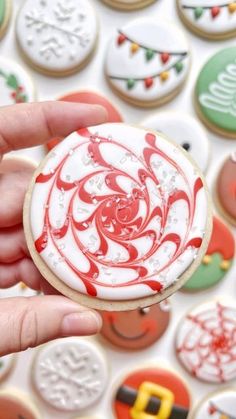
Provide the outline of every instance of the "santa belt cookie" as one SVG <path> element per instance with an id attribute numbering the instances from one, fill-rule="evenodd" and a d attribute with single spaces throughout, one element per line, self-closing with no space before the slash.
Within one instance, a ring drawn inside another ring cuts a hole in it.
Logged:
<path id="1" fill-rule="evenodd" d="M 116 400 L 131 407 L 130 411 L 131 419 L 186 419 L 190 410 L 174 404 L 174 394 L 168 389 L 156 384 L 146 381 L 141 384 L 138 391 L 128 386 L 124 386 L 120 387 L 116 395 Z"/>

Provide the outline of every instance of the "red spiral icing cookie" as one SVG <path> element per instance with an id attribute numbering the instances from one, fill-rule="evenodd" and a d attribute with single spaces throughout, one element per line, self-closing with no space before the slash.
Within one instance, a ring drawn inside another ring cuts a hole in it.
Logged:
<path id="1" fill-rule="evenodd" d="M 222 167 L 218 175 L 216 183 L 216 190 L 217 198 L 221 207 L 221 208 L 228 220 L 234 224 L 236 224 L 236 151 L 231 154 L 231 155 L 225 162 Z"/>
<path id="2" fill-rule="evenodd" d="M 199 263 L 209 238 L 208 196 L 204 187 L 201 175 L 179 146 L 171 143 L 159 134 L 123 124 L 106 124 L 81 130 L 72 134 L 49 154 L 36 172 L 28 193 L 25 206 L 25 226 L 29 247 L 35 262 L 42 273 L 57 289 L 73 298 L 94 307 L 115 311 L 135 308 L 142 306 L 148 306 L 164 299 L 182 285 L 190 273 Z"/>
<path id="3" fill-rule="evenodd" d="M 61 101 L 82 103 L 95 105 L 95 104 L 103 106 L 107 110 L 108 116 L 108 122 L 123 122 L 123 118 L 119 112 L 113 104 L 105 97 L 98 93 L 92 91 L 88 91 L 80 91 L 69 94 L 62 96 L 59 100 Z M 60 142 L 60 138 L 55 138 L 50 140 L 47 144 L 48 151 L 54 147 Z"/>
<path id="4" fill-rule="evenodd" d="M 188 415 L 191 402 L 190 395 L 186 385 L 180 377 L 173 372 L 153 366 L 148 368 L 138 370 L 128 375 L 119 386 L 114 399 L 114 411 L 117 419 L 134 419 L 144 418 L 177 419 L 186 419 Z"/>
<path id="5" fill-rule="evenodd" d="M 103 326 L 101 333 L 104 337 L 114 345 L 126 349 L 142 349 L 148 347 L 160 338 L 166 330 L 169 324 L 170 318 L 170 303 L 166 300 L 162 302 L 149 307 L 132 311 L 122 312 L 101 312 L 103 320 Z"/>

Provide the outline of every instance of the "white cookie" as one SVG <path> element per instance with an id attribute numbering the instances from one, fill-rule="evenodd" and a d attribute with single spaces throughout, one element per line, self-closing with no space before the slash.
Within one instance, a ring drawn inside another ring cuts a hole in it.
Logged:
<path id="1" fill-rule="evenodd" d="M 227 388 L 215 393 L 208 394 L 199 404 L 196 408 L 191 414 L 189 419 L 236 419 L 236 389 Z"/>
<path id="2" fill-rule="evenodd" d="M 95 48 L 98 30 L 97 20 L 94 9 L 89 0 L 26 0 L 18 16 L 16 27 L 17 39 L 20 47 L 23 53 L 33 66 L 42 71 L 53 75 L 65 75 L 74 72 L 86 63 Z"/>
<path id="3" fill-rule="evenodd" d="M 181 88 L 187 76 L 190 65 L 190 56 L 188 44 L 182 32 L 177 28 L 168 22 L 161 20 L 154 20 L 146 18 L 137 19 L 132 21 L 116 32 L 112 38 L 108 46 L 105 66 L 105 72 L 108 80 L 112 88 L 126 100 L 136 105 L 145 106 L 153 106 L 170 100 Z"/>
<path id="4" fill-rule="evenodd" d="M 20 66 L 15 62 L 9 60 L 1 55 L 0 60 L 0 106 L 4 106 L 16 104 L 16 103 L 31 102 L 35 100 L 35 96 L 34 87 L 32 80 L 28 73 Z"/>
<path id="5" fill-rule="evenodd" d="M 177 3 L 180 16 L 189 28 L 200 35 L 209 38 L 223 39 L 232 36 L 232 37 L 236 35 L 236 3 L 232 0 L 218 2 L 215 0 L 177 0 Z"/>
<path id="6" fill-rule="evenodd" d="M 191 311 L 181 320 L 176 337 L 176 350 L 178 358 L 187 371 L 196 378 L 206 382 L 215 383 L 222 383 L 236 378 L 236 311 L 235 304 L 224 301 L 212 301 L 199 305 Z"/>
<path id="7" fill-rule="evenodd" d="M 4 380 L 5 378 L 9 373 L 13 367 L 15 360 L 15 356 L 12 354 L 7 355 L 2 357 L 0 357 L 0 382 Z"/>
<path id="8" fill-rule="evenodd" d="M 120 10 L 125 10 L 129 11 L 130 10 L 134 10 L 142 8 L 147 6 L 152 3 L 156 1 L 157 0 L 101 0 L 105 3 L 111 7 Z"/>
<path id="9" fill-rule="evenodd" d="M 153 129 L 162 133 L 172 140 L 183 147 L 187 151 L 189 152 L 196 162 L 201 170 L 205 172 L 208 166 L 210 150 L 209 149 L 209 144 L 206 132 L 200 123 L 193 117 L 187 114 L 179 112 L 161 112 L 147 118 L 140 124 L 148 129 Z"/>
<path id="10" fill-rule="evenodd" d="M 58 410 L 78 412 L 93 405 L 105 392 L 108 378 L 108 371 L 106 361 L 99 347 L 89 339 L 76 338 L 70 338 L 58 340 L 45 345 L 40 349 L 34 361 L 33 376 L 33 381 L 37 391 L 43 399 Z"/>

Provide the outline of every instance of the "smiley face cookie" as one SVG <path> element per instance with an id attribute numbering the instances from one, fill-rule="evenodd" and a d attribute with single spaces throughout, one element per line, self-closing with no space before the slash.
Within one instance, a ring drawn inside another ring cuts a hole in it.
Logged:
<path id="1" fill-rule="evenodd" d="M 150 129 L 153 129 L 164 134 L 171 140 L 182 146 L 194 159 L 201 170 L 205 172 L 208 166 L 210 150 L 209 149 L 209 143 L 206 132 L 200 123 L 194 118 L 187 114 L 179 112 L 161 112 L 145 119 L 141 124 L 143 126 Z"/>
<path id="2" fill-rule="evenodd" d="M 236 311 L 235 304 L 227 301 L 210 301 L 196 307 L 191 311 L 181 320 L 176 337 L 176 352 L 179 360 L 186 370 L 196 378 L 203 381 L 216 384 L 226 382 L 236 378 L 236 360 L 235 356 L 236 340 Z"/>
<path id="3" fill-rule="evenodd" d="M 0 389 L 0 419 L 42 419 L 41 415 L 39 414 L 38 410 L 31 400 L 26 394 L 14 389 Z"/>
<path id="4" fill-rule="evenodd" d="M 0 0 L 0 39 L 3 37 L 7 29 L 10 18 L 11 13 L 11 9 L 12 5 L 11 4 L 11 0 Z"/>
<path id="5" fill-rule="evenodd" d="M 236 225 L 236 152 L 233 152 L 226 160 L 223 164 L 219 172 L 216 180 L 216 184 L 215 188 L 216 192 L 217 205 L 224 215 L 232 224 Z"/>
<path id="6" fill-rule="evenodd" d="M 101 0 L 105 3 L 113 8 L 120 10 L 129 11 L 130 11 L 142 8 L 147 6 L 152 3 L 156 1 L 157 0 Z"/>
<path id="7" fill-rule="evenodd" d="M 143 18 L 132 21 L 118 30 L 109 43 L 106 55 L 105 68 L 106 77 L 113 90 L 125 100 L 135 105 L 143 107 L 157 106 L 172 99 L 182 88 L 190 67 L 190 56 L 189 47 L 184 35 L 179 29 L 162 20 L 155 20 Z"/>
<path id="8" fill-rule="evenodd" d="M 160 368 L 154 365 L 153 366 L 137 370 L 129 373 L 120 384 L 115 394 L 113 408 L 116 419 L 144 418 L 155 417 L 187 419 L 191 404 L 191 397 L 188 389 L 182 378 L 170 370 Z"/>
<path id="9" fill-rule="evenodd" d="M 234 419 L 236 418 L 235 414 L 236 412 L 235 408 L 236 404 L 236 388 L 227 388 L 214 393 L 207 395 L 198 405 L 190 415 L 189 419 L 214 419 L 212 418 L 219 419 Z"/>
<path id="10" fill-rule="evenodd" d="M 167 300 L 150 307 L 127 312 L 101 312 L 103 320 L 103 327 L 101 331 L 102 336 L 104 337 L 115 346 L 125 349 L 142 349 L 148 347 L 159 339 L 165 332 L 168 327 L 170 319 L 170 305 Z"/>
<path id="11" fill-rule="evenodd" d="M 201 173 L 179 146 L 170 142 L 160 134 L 125 124 L 108 124 L 82 129 L 72 134 L 51 151 L 36 171 L 28 192 L 25 203 L 24 218 L 25 230 L 31 254 L 38 268 L 51 284 L 66 295 L 89 306 L 103 310 L 116 311 L 125 311 L 154 304 L 165 299 L 185 282 L 197 267 L 206 251 L 211 229 L 211 217 L 208 194 Z"/>
<path id="12" fill-rule="evenodd" d="M 196 33 L 197 35 L 212 39 L 224 39 L 236 36 L 236 1 L 230 0 L 223 2 L 212 0 L 177 0 L 177 5 L 180 17 L 189 29 Z"/>
<path id="13" fill-rule="evenodd" d="M 229 138 L 236 139 L 236 47 L 230 47 L 220 51 L 211 58 L 209 60 L 203 67 L 198 77 L 195 90 L 195 99 L 196 109 L 200 117 L 209 129 L 221 135 Z"/>
<path id="14" fill-rule="evenodd" d="M 25 2 L 20 10 L 16 24 L 16 33 L 19 46 L 24 56 L 30 64 L 38 70 L 49 75 L 56 76 L 62 76 L 73 73 L 79 70 L 87 63 L 95 49 L 98 33 L 98 27 L 96 15 L 92 5 L 89 0 L 25 0 Z"/>
<path id="15" fill-rule="evenodd" d="M 233 234 L 225 223 L 215 216 L 213 218 L 213 227 L 211 239 L 206 253 L 201 264 L 190 279 L 187 282 L 181 290 L 192 292 L 203 290 L 213 286 L 223 279 L 230 269 L 234 260 L 235 250 L 235 240 Z"/>

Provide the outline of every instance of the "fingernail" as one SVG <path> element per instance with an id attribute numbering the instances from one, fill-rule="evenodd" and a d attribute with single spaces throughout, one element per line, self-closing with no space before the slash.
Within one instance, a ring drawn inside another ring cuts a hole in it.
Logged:
<path id="1" fill-rule="evenodd" d="M 63 337 L 70 336 L 81 336 L 92 335 L 98 333 L 102 325 L 102 321 L 100 316 L 96 312 L 88 311 L 82 311 L 84 312 L 79 312 L 68 314 L 64 317 L 61 326 L 61 332 Z"/>

